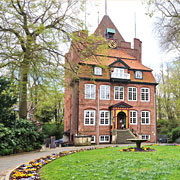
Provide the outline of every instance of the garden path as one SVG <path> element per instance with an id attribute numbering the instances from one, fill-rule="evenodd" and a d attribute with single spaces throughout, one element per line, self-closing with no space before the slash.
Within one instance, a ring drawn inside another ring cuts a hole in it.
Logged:
<path id="1" fill-rule="evenodd" d="M 0 157 L 0 180 L 3 179 L 10 170 L 15 168 L 20 165 L 26 163 L 30 161 L 44 156 L 53 154 L 54 153 L 58 153 L 64 151 L 73 150 L 77 149 L 88 148 L 89 146 L 73 147 L 75 146 L 71 147 L 58 147 L 53 149 L 47 148 L 43 148 L 39 151 L 28 152 L 22 153 L 6 156 Z M 99 145 L 91 146 L 89 147 L 99 147 L 112 146 L 116 146 L 113 144 L 109 144 L 105 145 Z M 122 145 L 118 144 L 118 146 L 128 146 L 126 143 L 126 145 L 124 144 Z"/>

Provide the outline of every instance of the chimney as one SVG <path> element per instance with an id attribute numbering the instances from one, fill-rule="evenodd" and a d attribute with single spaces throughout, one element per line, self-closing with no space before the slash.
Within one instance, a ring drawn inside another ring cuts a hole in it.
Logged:
<path id="1" fill-rule="evenodd" d="M 137 52 L 137 53 L 136 57 L 139 62 L 142 63 L 141 54 L 142 56 L 142 44 L 141 46 L 142 43 L 139 39 L 135 38 L 134 39 L 134 48 Z"/>

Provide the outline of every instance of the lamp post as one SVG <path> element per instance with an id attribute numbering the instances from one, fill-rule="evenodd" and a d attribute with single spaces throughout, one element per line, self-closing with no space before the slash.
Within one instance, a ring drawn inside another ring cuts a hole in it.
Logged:
<path id="1" fill-rule="evenodd" d="M 16 112 L 20 111 L 19 110 L 16 106 L 14 109 L 14 116 L 15 120 L 14 125 L 14 132 L 16 129 L 16 123 L 17 121 L 16 116 Z"/>

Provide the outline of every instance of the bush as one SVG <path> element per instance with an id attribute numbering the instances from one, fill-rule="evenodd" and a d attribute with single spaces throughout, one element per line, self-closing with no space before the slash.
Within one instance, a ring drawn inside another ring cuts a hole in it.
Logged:
<path id="1" fill-rule="evenodd" d="M 17 122 L 16 128 L 15 132 L 14 129 L 6 127 L 5 128 L 3 124 L 0 124 L 0 140 L 1 138 L 0 145 L 0 155 L 6 155 L 14 153 L 12 152 L 16 153 L 20 152 L 29 151 L 40 149 L 44 141 L 44 137 L 43 133 L 38 131 L 38 129 L 37 125 L 30 121 L 22 119 L 18 119 Z"/>
<path id="2" fill-rule="evenodd" d="M 54 124 L 44 124 L 43 127 L 43 133 L 45 136 L 47 138 L 51 136 L 55 136 L 57 138 L 55 139 L 59 139 L 62 138 L 64 130 L 64 128 L 63 124 L 59 125 L 61 124 L 52 123 Z"/>
<path id="3" fill-rule="evenodd" d="M 174 143 L 176 139 L 180 138 L 180 127 L 176 127 L 178 128 L 174 128 L 172 131 L 172 140 Z"/>

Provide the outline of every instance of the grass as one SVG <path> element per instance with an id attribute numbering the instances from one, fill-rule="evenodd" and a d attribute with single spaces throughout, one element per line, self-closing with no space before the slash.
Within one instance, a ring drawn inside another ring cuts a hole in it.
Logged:
<path id="1" fill-rule="evenodd" d="M 70 155 L 60 158 L 45 166 L 41 169 L 40 173 L 40 177 L 44 180 L 69 180 L 73 179 L 78 180 L 105 180 L 103 179 L 112 180 L 118 180 L 120 179 L 127 180 L 175 180 L 180 179 L 180 146 L 151 146 L 157 151 L 151 152 L 122 152 L 118 151 L 124 147 L 110 148 L 100 149 L 89 151 L 82 152 Z"/>

